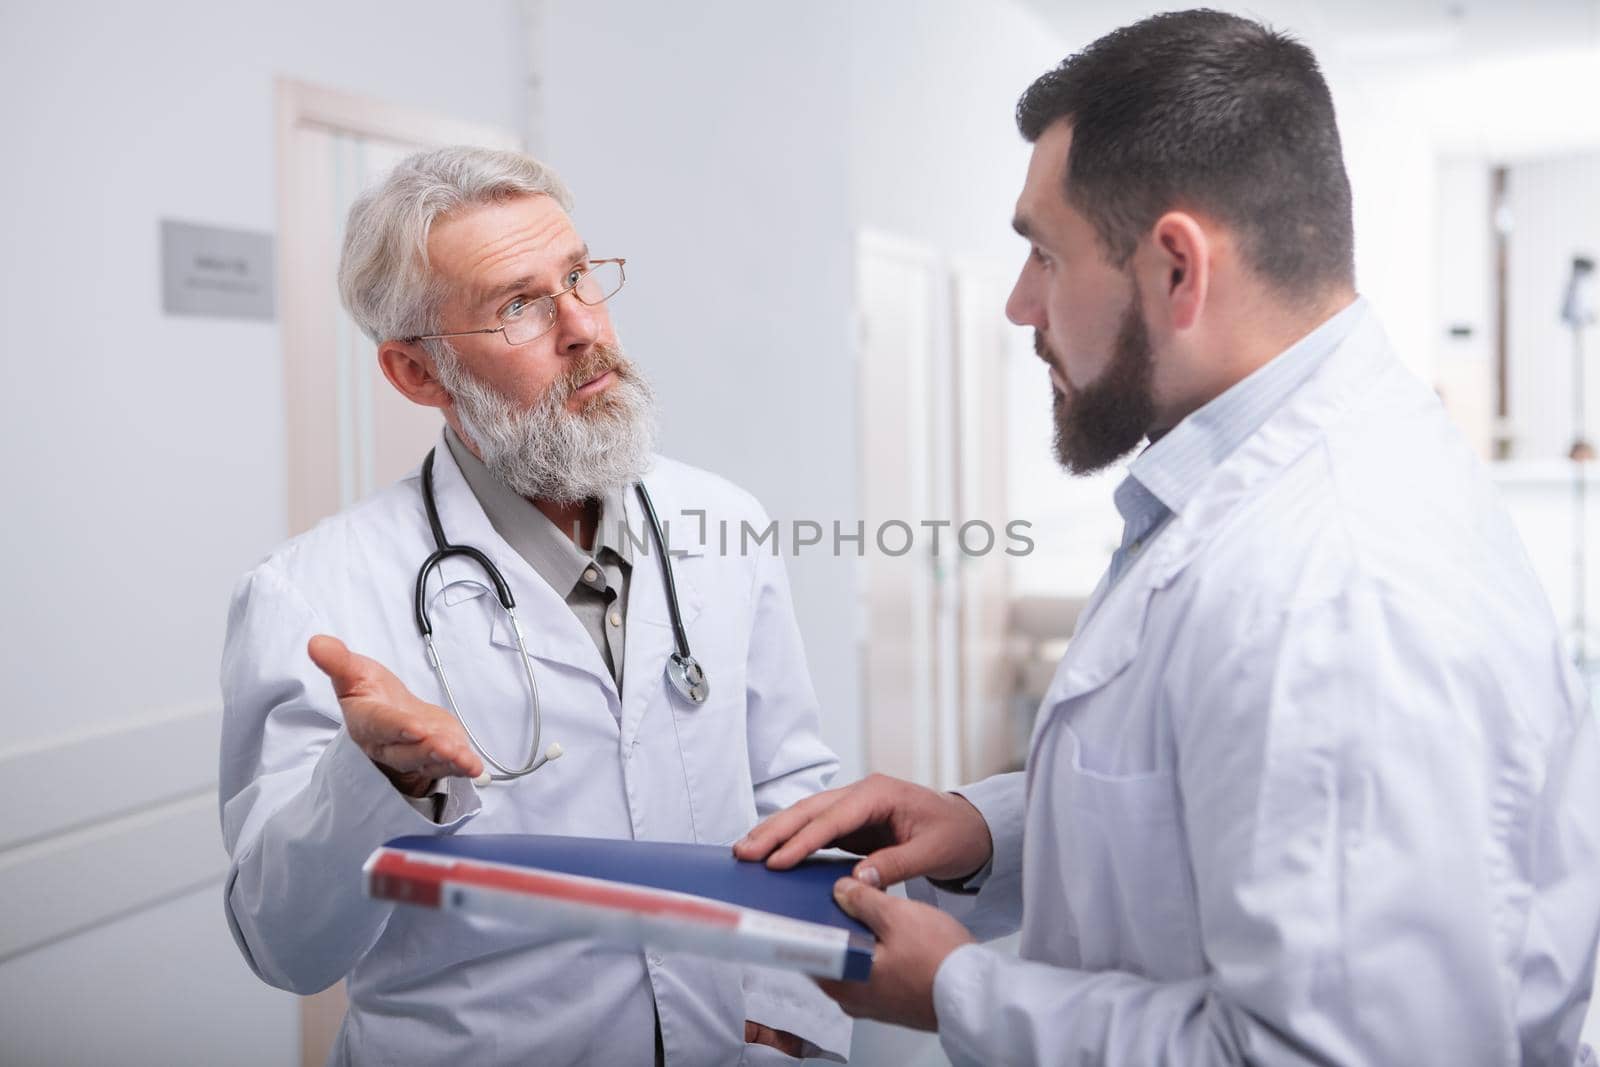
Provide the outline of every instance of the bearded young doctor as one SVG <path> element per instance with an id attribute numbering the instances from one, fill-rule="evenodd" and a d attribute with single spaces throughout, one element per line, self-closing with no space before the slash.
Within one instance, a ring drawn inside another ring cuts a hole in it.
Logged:
<path id="1" fill-rule="evenodd" d="M 1006 310 L 1033 331 L 1054 385 L 1059 459 L 1075 473 L 1102 468 L 1149 438 L 1114 495 L 1126 532 L 1040 706 L 1025 770 L 944 795 L 881 776 L 812 798 L 762 824 L 735 852 L 781 868 L 834 841 L 867 854 L 837 896 L 881 938 L 870 984 L 828 986 L 851 1013 L 934 1029 L 955 1064 L 1570 1064 L 1576 1059 L 1600 931 L 1600 770 L 1594 721 L 1547 603 L 1493 487 L 1429 388 L 1404 368 L 1353 281 L 1351 201 L 1330 94 L 1310 51 L 1246 19 L 1205 11 L 1164 14 L 1114 32 L 1037 80 L 1018 104 L 1019 127 L 1034 149 L 1014 219 L 1030 250 Z M 1018 957 L 973 942 L 1021 924 Z M 876 888 L 901 881 L 948 912 Z"/>
<path id="2" fill-rule="evenodd" d="M 569 196 L 552 171 L 515 153 L 456 147 L 412 156 L 351 208 L 340 269 L 340 292 L 353 318 L 375 343 L 385 378 L 409 400 L 440 409 L 446 427 L 419 470 L 280 547 L 241 581 L 231 606 L 223 661 L 222 824 L 232 863 L 224 891 L 228 921 L 249 965 L 270 984 L 309 993 L 347 977 L 350 1007 L 331 1057 L 337 1063 L 719 1064 L 785 1062 L 802 1053 L 843 1060 L 850 1042 L 850 1020 L 801 976 L 666 953 L 623 950 L 383 904 L 363 896 L 361 863 L 383 841 L 402 834 L 531 833 L 729 843 L 765 815 L 824 788 L 837 763 L 818 735 L 818 715 L 781 562 L 770 554 L 722 555 L 693 536 L 714 522 L 766 524 L 760 505 L 720 477 L 653 455 L 654 413 L 649 387 L 618 345 L 606 304 L 624 285 L 625 262 L 593 255 L 568 217 Z"/>

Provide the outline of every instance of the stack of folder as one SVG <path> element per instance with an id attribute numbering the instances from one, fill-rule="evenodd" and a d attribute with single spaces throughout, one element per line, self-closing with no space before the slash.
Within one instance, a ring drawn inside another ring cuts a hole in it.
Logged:
<path id="1" fill-rule="evenodd" d="M 875 940 L 868 928 L 844 914 L 831 898 L 834 881 L 849 874 L 854 861 L 814 857 L 784 872 L 736 860 L 726 846 L 534 835 L 460 835 L 399 837 L 374 852 L 363 868 L 369 897 L 488 917 L 547 930 L 554 937 L 585 937 L 621 945 L 654 947 L 788 969 L 828 978 L 865 981 L 870 971 Z"/>

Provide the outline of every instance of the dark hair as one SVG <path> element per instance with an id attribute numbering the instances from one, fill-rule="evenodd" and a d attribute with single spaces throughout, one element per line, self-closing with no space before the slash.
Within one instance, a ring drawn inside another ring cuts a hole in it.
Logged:
<path id="1" fill-rule="evenodd" d="M 1019 99 L 1016 121 L 1030 143 L 1057 121 L 1067 119 L 1073 130 L 1065 192 L 1068 201 L 1091 221 L 1114 263 L 1125 266 L 1139 240 L 1165 211 L 1180 207 L 1209 215 L 1239 235 L 1246 262 L 1270 285 L 1289 298 L 1310 298 L 1329 284 L 1354 282 L 1351 201 L 1331 96 L 1312 51 L 1291 38 L 1244 18 L 1207 9 L 1158 14 L 1107 34 L 1035 81 Z"/>

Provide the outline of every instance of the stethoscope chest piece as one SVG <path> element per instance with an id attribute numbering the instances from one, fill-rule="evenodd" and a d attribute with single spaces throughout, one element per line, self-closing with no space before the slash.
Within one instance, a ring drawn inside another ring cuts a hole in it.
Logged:
<path id="1" fill-rule="evenodd" d="M 669 656 L 666 673 L 672 685 L 684 699 L 697 706 L 705 703 L 709 696 L 709 682 L 702 668 L 693 656 L 675 652 Z"/>

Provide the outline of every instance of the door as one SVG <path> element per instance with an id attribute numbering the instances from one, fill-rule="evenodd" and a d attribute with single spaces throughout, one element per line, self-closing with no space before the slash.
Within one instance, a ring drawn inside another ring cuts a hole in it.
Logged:
<path id="1" fill-rule="evenodd" d="M 948 520 L 948 456 L 935 442 L 948 434 L 945 371 L 948 366 L 947 274 L 931 249 L 878 234 L 865 234 L 858 240 L 856 289 L 859 332 L 860 504 L 866 539 L 861 586 L 864 628 L 861 639 L 867 769 L 934 786 L 952 777 L 954 712 L 950 706 L 954 620 L 947 581 L 949 556 L 936 555 L 926 522 Z M 947 552 L 948 526 L 938 548 Z"/>
<path id="2" fill-rule="evenodd" d="M 1015 672 L 1007 644 L 1010 590 L 1007 521 L 1007 368 L 1016 333 L 1002 313 L 1011 280 L 1002 267 L 979 261 L 954 262 L 934 249 L 877 232 L 858 238 L 856 292 L 859 331 L 860 507 L 867 535 L 861 587 L 863 629 L 861 645 L 867 768 L 944 789 L 1009 768 L 1015 759 L 1010 710 Z"/>
<path id="3" fill-rule="evenodd" d="M 441 421 L 436 410 L 409 403 L 388 385 L 377 364 L 375 348 L 345 312 L 338 298 L 336 274 L 346 215 L 355 197 L 411 152 L 454 142 L 517 149 L 518 139 L 506 131 L 451 120 L 292 81 L 278 81 L 279 136 L 280 282 L 285 374 L 290 534 L 297 533 L 411 470 L 434 442 Z"/>
<path id="4" fill-rule="evenodd" d="M 346 216 L 354 198 L 406 156 L 421 149 L 455 143 L 517 149 L 520 141 L 508 131 L 458 121 L 281 78 L 277 87 L 281 323 L 284 346 L 288 514 L 290 533 L 295 535 L 409 471 L 435 442 L 441 421 L 438 411 L 405 401 L 382 377 L 375 348 L 345 312 L 338 297 L 336 275 Z M 347 1005 L 342 984 L 301 1002 L 301 1061 L 309 1067 L 323 1064 Z"/>
<path id="5" fill-rule="evenodd" d="M 1007 410 L 1006 373 L 1019 330 L 1005 319 L 1003 310 L 1014 278 L 1004 268 L 979 261 L 957 264 L 952 289 L 955 331 L 953 378 L 955 506 L 959 521 L 956 561 L 959 616 L 957 635 L 958 666 L 959 782 L 970 782 L 1011 768 L 1017 759 L 1012 718 L 1016 668 L 1008 644 L 1011 593 L 1009 552 L 1026 550 L 1008 531 Z"/>

